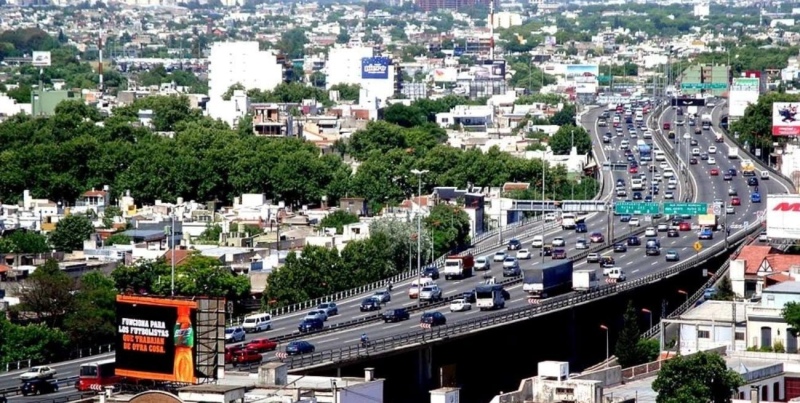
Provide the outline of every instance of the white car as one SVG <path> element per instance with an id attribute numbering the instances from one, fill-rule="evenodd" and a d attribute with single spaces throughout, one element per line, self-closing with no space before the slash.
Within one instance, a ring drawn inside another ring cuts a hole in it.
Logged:
<path id="1" fill-rule="evenodd" d="M 554 237 L 552 240 L 551 245 L 554 247 L 561 247 L 565 246 L 565 241 L 563 237 Z"/>
<path id="2" fill-rule="evenodd" d="M 675 190 L 677 188 L 677 184 L 672 182 L 669 182 L 667 185 L 667 189 L 670 190 Z"/>
<path id="3" fill-rule="evenodd" d="M 49 379 L 56 375 L 57 371 L 54 369 L 47 366 L 34 366 L 29 369 L 25 372 L 21 374 L 19 378 L 23 381 L 27 381 L 35 379 Z"/>
<path id="4" fill-rule="evenodd" d="M 653 174 L 653 180 L 657 181 L 661 181 L 662 180 L 662 176 L 661 174 L 656 172 L 656 173 Z"/>
<path id="5" fill-rule="evenodd" d="M 675 176 L 674 171 L 671 169 L 665 169 L 663 173 L 663 177 L 666 178 L 671 178 Z"/>
<path id="6" fill-rule="evenodd" d="M 709 165 L 713 165 L 716 164 L 716 161 L 714 157 L 709 157 L 707 161 L 707 162 Z"/>
<path id="7" fill-rule="evenodd" d="M 516 258 L 520 260 L 525 259 L 531 259 L 531 252 L 527 249 L 520 249 L 516 254 Z"/>
<path id="8" fill-rule="evenodd" d="M 542 248 L 544 244 L 544 240 L 542 235 L 537 235 L 533 238 L 531 246 L 534 248 Z"/>
<path id="9" fill-rule="evenodd" d="M 717 150 L 716 146 L 709 146 L 708 149 L 708 154 L 716 154 Z"/>
<path id="10" fill-rule="evenodd" d="M 475 259 L 475 263 L 474 268 L 476 270 L 489 270 L 490 268 L 490 258 L 487 256 L 482 256 Z"/>
<path id="11" fill-rule="evenodd" d="M 503 268 L 511 268 L 518 267 L 519 265 L 518 260 L 514 257 L 508 256 L 503 262 Z"/>
<path id="12" fill-rule="evenodd" d="M 225 330 L 225 342 L 228 343 L 240 342 L 245 340 L 246 334 L 243 328 L 239 326 L 227 328 Z"/>
<path id="13" fill-rule="evenodd" d="M 657 231 L 661 232 L 665 232 L 669 229 L 667 224 L 663 223 L 662 224 L 658 224 L 657 229 Z"/>
<path id="14" fill-rule="evenodd" d="M 762 231 L 759 235 L 758 239 L 760 243 L 761 242 L 768 242 L 768 237 L 766 232 L 764 231 Z"/>
<path id="15" fill-rule="evenodd" d="M 656 228 L 652 227 L 647 227 L 645 231 L 645 237 L 655 237 L 657 236 L 657 232 Z"/>
<path id="16" fill-rule="evenodd" d="M 664 161 L 659 164 L 660 169 L 665 169 L 669 168 L 669 164 L 665 161 Z"/>
<path id="17" fill-rule="evenodd" d="M 556 220 L 557 218 L 555 213 L 548 213 L 544 215 L 545 221 L 546 222 L 551 222 Z"/>
<path id="18" fill-rule="evenodd" d="M 674 193 L 670 191 L 666 191 L 664 195 L 664 199 L 668 199 L 670 200 L 674 199 Z"/>
<path id="19" fill-rule="evenodd" d="M 462 298 L 452 300 L 449 307 L 451 312 L 456 312 L 467 311 L 471 310 L 471 303 L 466 300 Z"/>
<path id="20" fill-rule="evenodd" d="M 692 155 L 695 156 L 699 156 L 700 154 L 700 149 L 698 148 L 693 148 L 692 151 Z"/>
<path id="21" fill-rule="evenodd" d="M 629 221 L 629 226 L 633 226 L 638 227 L 640 226 L 640 222 L 638 218 L 631 218 Z"/>
<path id="22" fill-rule="evenodd" d="M 327 319 L 327 314 L 325 310 L 319 309 L 321 310 L 315 310 L 308 312 L 304 318 L 302 319 L 319 319 L 322 321 L 326 321 Z M 380 301 L 380 300 L 376 298 L 376 299 Z"/>
<path id="23" fill-rule="evenodd" d="M 495 253 L 493 259 L 494 262 L 501 262 L 505 259 L 507 255 L 505 251 L 499 251 Z"/>
<path id="24" fill-rule="evenodd" d="M 576 242 L 575 248 L 578 249 L 588 249 L 589 247 L 589 241 L 584 238 L 580 238 L 582 239 L 578 239 Z"/>
<path id="25" fill-rule="evenodd" d="M 727 206 L 726 209 L 726 214 L 735 214 L 735 208 L 732 206 Z"/>

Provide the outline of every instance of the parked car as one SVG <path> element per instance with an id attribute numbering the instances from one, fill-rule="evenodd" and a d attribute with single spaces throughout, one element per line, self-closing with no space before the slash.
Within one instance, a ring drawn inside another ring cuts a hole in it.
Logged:
<path id="1" fill-rule="evenodd" d="M 245 349 L 252 350 L 260 353 L 267 351 L 272 351 L 276 349 L 278 345 L 277 343 L 265 338 L 253 340 L 249 343 L 245 345 Z"/>
<path id="2" fill-rule="evenodd" d="M 455 299 L 450 303 L 450 307 L 449 307 L 451 312 L 458 312 L 471 310 L 472 306 L 471 303 L 467 302 L 466 300 L 462 299 L 458 298 L 460 299 Z"/>
<path id="3" fill-rule="evenodd" d="M 295 340 L 297 341 L 292 341 L 288 343 L 285 351 L 287 355 L 297 355 L 309 353 L 314 353 L 315 349 L 314 345 L 306 341 L 302 340 Z"/>
<path id="4" fill-rule="evenodd" d="M 395 308 L 386 310 L 381 314 L 385 323 L 392 322 L 396 322 L 410 319 L 410 316 L 408 312 L 405 308 Z"/>
<path id="5" fill-rule="evenodd" d="M 325 302 L 327 303 L 322 303 L 317 306 L 317 309 L 325 311 L 328 317 L 338 315 L 338 307 L 335 302 Z"/>

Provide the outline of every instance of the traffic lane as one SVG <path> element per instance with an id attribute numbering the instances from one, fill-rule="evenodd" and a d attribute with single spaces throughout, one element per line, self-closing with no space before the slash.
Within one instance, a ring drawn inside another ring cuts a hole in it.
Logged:
<path id="1" fill-rule="evenodd" d="M 66 402 L 70 396 L 81 394 L 71 385 L 64 385 L 59 387 L 59 391 L 57 392 L 47 394 L 23 396 L 22 395 L 10 396 L 7 398 L 9 402 L 40 402 L 54 399 Z M 70 400 L 76 400 L 74 399 L 69 399 Z"/>
<path id="2" fill-rule="evenodd" d="M 67 378 L 79 375 L 80 365 L 85 363 L 97 361 L 115 357 L 113 352 L 79 359 L 52 364 L 49 364 L 50 367 L 56 369 L 57 373 L 55 377 L 57 379 Z M 19 376 L 26 371 L 24 370 L 5 372 L 0 375 L 0 389 L 22 386 L 22 383 Z"/>

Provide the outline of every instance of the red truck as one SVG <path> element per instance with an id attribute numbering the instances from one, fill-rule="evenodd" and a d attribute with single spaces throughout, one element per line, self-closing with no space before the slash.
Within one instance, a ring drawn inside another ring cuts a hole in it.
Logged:
<path id="1" fill-rule="evenodd" d="M 455 255 L 453 256 L 448 256 L 445 261 L 444 270 L 444 275 L 446 280 L 450 280 L 455 278 L 460 279 L 471 277 L 473 273 L 474 263 L 474 257 L 471 255 L 461 256 Z"/>
<path id="2" fill-rule="evenodd" d="M 245 349 L 236 353 L 233 357 L 232 361 L 234 366 L 241 365 L 254 364 L 262 362 L 263 358 L 261 354 L 254 350 Z"/>

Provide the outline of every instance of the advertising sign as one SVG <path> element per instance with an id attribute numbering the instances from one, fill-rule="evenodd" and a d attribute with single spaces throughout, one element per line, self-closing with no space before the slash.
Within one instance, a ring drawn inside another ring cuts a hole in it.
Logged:
<path id="1" fill-rule="evenodd" d="M 800 239 L 800 195 L 787 195 L 771 195 L 767 196 L 766 224 L 767 236 L 770 238 L 787 239 Z"/>
<path id="2" fill-rule="evenodd" d="M 433 70 L 433 82 L 453 82 L 457 81 L 457 68 L 439 68 Z"/>
<path id="3" fill-rule="evenodd" d="M 32 65 L 36 67 L 47 67 L 51 66 L 51 52 L 47 51 L 33 51 L 32 54 Z"/>
<path id="4" fill-rule="evenodd" d="M 195 301 L 148 297 L 117 295 L 116 312 L 117 335 L 116 344 L 116 375 L 142 379 L 195 383 L 197 379 L 195 370 L 197 353 L 195 340 L 197 319 L 196 320 L 197 305 Z"/>
<path id="5" fill-rule="evenodd" d="M 744 116 L 745 110 L 749 105 L 757 103 L 760 94 L 761 82 L 759 78 L 734 78 L 729 93 L 729 116 L 740 117 Z"/>
<path id="6" fill-rule="evenodd" d="M 599 65 L 566 65 L 565 76 L 567 80 L 572 80 L 574 81 L 576 77 L 594 77 L 596 78 L 599 74 Z"/>
<path id="7" fill-rule="evenodd" d="M 391 59 L 384 57 L 371 57 L 369 58 L 362 58 L 362 73 L 361 75 L 362 79 L 388 79 L 389 75 L 389 67 L 391 63 Z"/>
<path id="8" fill-rule="evenodd" d="M 495 60 L 493 64 L 492 65 L 491 73 L 492 77 L 499 78 L 505 78 L 506 70 L 506 66 L 505 61 L 501 60 Z"/>
<path id="9" fill-rule="evenodd" d="M 797 113 L 799 104 L 793 103 L 775 102 L 773 105 L 772 134 L 776 136 L 789 136 L 800 135 L 800 121 L 798 121 Z"/>
<path id="10" fill-rule="evenodd" d="M 734 78 L 732 84 L 730 88 L 731 91 L 745 91 L 743 92 L 751 91 L 760 92 L 760 79 L 756 78 Z"/>
<path id="11" fill-rule="evenodd" d="M 671 102 L 672 106 L 705 106 L 705 99 L 701 98 L 672 98 Z"/>

